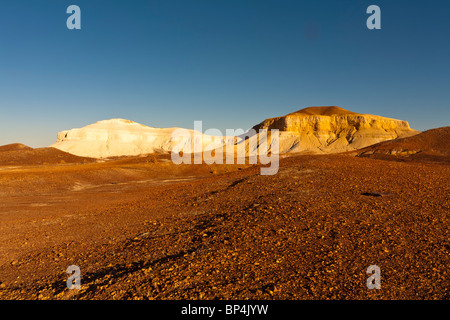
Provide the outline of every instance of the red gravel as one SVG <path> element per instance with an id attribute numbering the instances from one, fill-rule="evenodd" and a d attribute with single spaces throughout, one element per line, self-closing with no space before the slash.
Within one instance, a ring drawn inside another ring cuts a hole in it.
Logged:
<path id="1" fill-rule="evenodd" d="M 258 166 L 224 166 L 188 165 L 176 166 L 166 161 L 149 161 L 145 158 L 102 163 L 44 166 L 0 170 L 0 264 L 0 299 L 448 299 L 450 286 L 449 263 L 449 233 L 450 165 L 417 161 L 397 162 L 338 155 L 331 156 L 295 156 L 281 160 L 278 175 L 261 177 Z M 81 290 L 66 289 L 66 268 L 75 264 L 81 268 Z M 367 269 L 372 264 L 381 268 L 381 290 L 369 290 L 366 285 Z M 370 196 L 377 193 L 384 196 Z"/>

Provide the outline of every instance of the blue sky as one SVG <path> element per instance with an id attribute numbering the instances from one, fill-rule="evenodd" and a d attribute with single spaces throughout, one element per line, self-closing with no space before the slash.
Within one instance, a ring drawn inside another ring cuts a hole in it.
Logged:
<path id="1" fill-rule="evenodd" d="M 0 144 L 19 142 L 35 147 L 47 146 L 55 142 L 57 132 L 112 118 L 125 118 L 155 127 L 179 127 L 192 128 L 195 120 L 203 120 L 203 128 L 246 129 L 269 117 L 280 116 L 310 106 L 336 105 L 355 112 L 375 114 L 408 121 L 413 128 L 421 130 L 450 125 L 450 1 L 432 1 L 326 0 L 305 1 L 269 0 L 161 0 L 156 1 L 66 0 L 1 0 L 0 8 Z M 376 3 L 381 9 L 381 30 L 366 29 L 367 7 Z M 81 8 L 81 30 L 68 30 L 66 9 L 73 3 Z"/>

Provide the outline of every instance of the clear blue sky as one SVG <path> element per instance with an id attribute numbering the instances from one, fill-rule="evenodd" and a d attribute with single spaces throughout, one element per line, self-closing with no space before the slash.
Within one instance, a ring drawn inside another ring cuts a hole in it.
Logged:
<path id="1" fill-rule="evenodd" d="M 421 130 L 450 125 L 450 1 L 381 0 L 313 0 L 176 0 L 141 1 L 85 0 L 1 0 L 0 5 L 0 145 L 18 141 L 34 147 L 47 146 L 55 142 L 57 132 L 112 118 L 125 118 L 156 127 L 178 127 L 192 128 L 194 120 L 203 120 L 203 128 L 246 129 L 268 117 L 279 116 L 310 106 L 335 105 L 357 112 L 375 114 L 409 121 L 413 128 Z M 71 3 L 81 7 L 82 30 L 68 30 L 66 9 Z M 367 6 L 375 4 L 381 7 L 381 30 L 366 29 Z"/>

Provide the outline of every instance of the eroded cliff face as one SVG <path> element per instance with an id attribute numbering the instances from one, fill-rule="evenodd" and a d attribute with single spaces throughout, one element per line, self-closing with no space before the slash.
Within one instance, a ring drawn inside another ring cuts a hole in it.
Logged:
<path id="1" fill-rule="evenodd" d="M 280 137 L 279 143 L 280 153 L 294 152 L 315 153 L 332 153 L 350 151 L 362 148 L 380 142 L 398 138 L 411 136 L 419 133 L 418 131 L 411 129 L 407 121 L 392 119 L 374 115 L 356 113 L 337 107 L 310 107 L 285 116 L 267 119 L 252 128 L 257 131 L 263 129 L 278 129 Z"/>

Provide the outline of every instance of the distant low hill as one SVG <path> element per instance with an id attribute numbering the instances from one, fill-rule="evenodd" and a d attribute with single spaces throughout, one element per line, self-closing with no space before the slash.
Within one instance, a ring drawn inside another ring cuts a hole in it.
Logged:
<path id="1" fill-rule="evenodd" d="M 32 150 L 34 149 L 30 147 L 23 144 L 17 143 L 13 143 L 15 144 L 11 144 L 0 146 L 0 152 L 16 151 L 25 150 Z"/>
<path id="2" fill-rule="evenodd" d="M 18 143 L 0 146 L 0 165 L 32 165 L 53 164 L 76 163 L 81 163 L 94 162 L 97 160 L 94 159 L 76 156 L 51 147 L 45 148 L 38 148 L 34 149 L 22 144 Z"/>
<path id="3" fill-rule="evenodd" d="M 358 156 L 363 157 L 368 157 L 382 159 L 391 159 L 394 157 L 401 159 L 413 159 L 446 162 L 450 163 L 450 126 L 432 129 L 411 137 L 397 139 L 383 142 L 361 149 L 357 151 Z"/>

